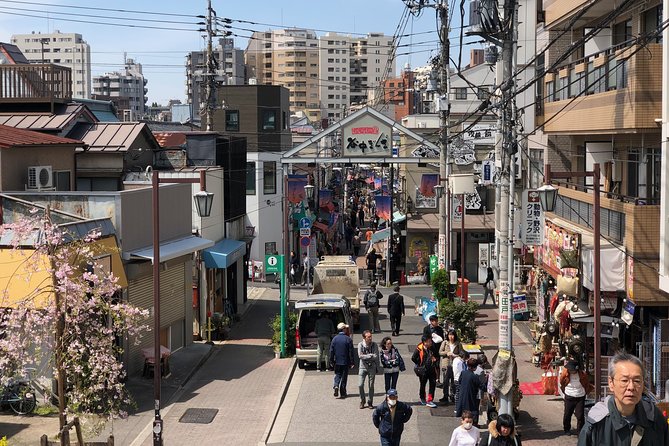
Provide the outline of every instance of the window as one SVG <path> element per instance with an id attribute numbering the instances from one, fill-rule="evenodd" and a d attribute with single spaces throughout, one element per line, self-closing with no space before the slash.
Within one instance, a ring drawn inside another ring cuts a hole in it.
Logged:
<path id="1" fill-rule="evenodd" d="M 544 149 L 530 149 L 530 188 L 537 188 L 543 185 L 544 181 L 544 177 L 543 173 L 544 169 Z"/>
<path id="2" fill-rule="evenodd" d="M 225 123 L 225 127 L 226 131 L 232 131 L 236 132 L 239 131 L 239 110 L 226 110 L 225 115 L 226 120 Z"/>
<path id="3" fill-rule="evenodd" d="M 276 162 L 272 161 L 263 161 L 263 194 L 276 194 Z"/>
<path id="4" fill-rule="evenodd" d="M 71 191 L 70 182 L 70 171 L 54 171 L 53 173 L 54 185 L 57 191 Z"/>
<path id="5" fill-rule="evenodd" d="M 467 98 L 467 89 L 465 88 L 455 88 L 455 99 L 458 100 L 466 100 Z"/>
<path id="6" fill-rule="evenodd" d="M 262 117 L 262 130 L 267 131 L 272 131 L 277 130 L 277 124 L 276 119 L 277 115 L 275 110 L 263 110 Z"/>
<path id="7" fill-rule="evenodd" d="M 477 93 L 477 98 L 482 101 L 488 99 L 490 95 L 488 88 L 489 87 L 479 87 Z"/>
<path id="8" fill-rule="evenodd" d="M 246 162 L 246 195 L 256 195 L 256 177 L 255 162 Z"/>

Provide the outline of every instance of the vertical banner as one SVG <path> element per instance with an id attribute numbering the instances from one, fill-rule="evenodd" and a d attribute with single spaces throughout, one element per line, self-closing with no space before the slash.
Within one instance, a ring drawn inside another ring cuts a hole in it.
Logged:
<path id="1" fill-rule="evenodd" d="M 446 269 L 446 254 L 447 250 L 446 241 L 447 238 L 445 234 L 439 234 L 438 245 L 438 259 L 439 269 Z"/>
<path id="2" fill-rule="evenodd" d="M 509 282 L 500 280 L 499 309 L 499 321 L 498 344 L 500 350 L 511 350 L 511 305 L 509 293 Z"/>
<path id="3" fill-rule="evenodd" d="M 493 180 L 495 171 L 494 160 L 487 159 L 487 160 L 482 161 L 481 176 L 481 185 L 489 185 L 493 184 Z"/>
<path id="4" fill-rule="evenodd" d="M 522 232 L 522 240 L 525 245 L 537 246 L 543 244 L 543 235 L 542 212 L 539 197 L 539 193 L 535 190 L 526 190 L 523 196 Z"/>
<path id="5" fill-rule="evenodd" d="M 451 209 L 452 213 L 451 218 L 452 223 L 461 223 L 463 216 L 463 209 L 462 196 L 458 194 L 451 196 L 452 200 L 452 204 Z M 452 230 L 456 230 L 455 229 L 452 225 Z"/>
<path id="6" fill-rule="evenodd" d="M 390 222 L 391 215 L 390 208 L 391 200 L 391 196 L 375 196 L 376 210 L 376 216 Z"/>
<path id="7" fill-rule="evenodd" d="M 421 178 L 421 182 L 419 190 L 421 195 L 424 197 L 434 197 L 435 195 L 434 187 L 438 184 L 438 174 L 423 174 Z"/>
<path id="8" fill-rule="evenodd" d="M 382 178 L 374 178 L 374 189 L 377 190 L 381 189 L 382 185 Z"/>
<path id="9" fill-rule="evenodd" d="M 287 198 L 290 203 L 297 204 L 303 202 L 306 198 L 305 189 L 304 189 L 307 184 L 307 175 L 288 175 L 287 181 L 288 185 Z"/>
<path id="10" fill-rule="evenodd" d="M 498 267 L 498 262 L 496 250 L 496 246 L 495 242 L 493 242 L 489 244 L 489 263 L 491 266 Z"/>
<path id="11" fill-rule="evenodd" d="M 333 192 L 328 189 L 323 189 L 319 191 L 319 207 L 328 211 L 328 212 L 332 212 L 335 208 L 333 201 Z"/>
<path id="12" fill-rule="evenodd" d="M 479 251 L 478 283 L 484 283 L 486 279 L 487 275 L 487 269 L 490 265 L 490 254 L 489 243 L 479 243 L 478 251 Z"/>

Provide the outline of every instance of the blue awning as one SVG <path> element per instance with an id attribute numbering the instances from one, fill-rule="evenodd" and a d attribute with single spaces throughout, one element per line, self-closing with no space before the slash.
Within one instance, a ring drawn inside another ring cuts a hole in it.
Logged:
<path id="1" fill-rule="evenodd" d="M 223 239 L 215 244 L 215 245 L 202 251 L 202 258 L 207 268 L 214 268 L 223 269 L 227 268 L 243 257 L 246 252 L 246 242 L 232 239 Z"/>
<path id="2" fill-rule="evenodd" d="M 376 232 L 372 234 L 371 241 L 372 243 L 376 243 L 382 240 L 384 240 L 388 238 L 390 234 L 390 232 L 389 228 L 387 228 Z"/>

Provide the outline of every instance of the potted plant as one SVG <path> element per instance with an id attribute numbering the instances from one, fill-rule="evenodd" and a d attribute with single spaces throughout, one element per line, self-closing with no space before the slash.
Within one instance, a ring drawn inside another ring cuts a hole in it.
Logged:
<path id="1" fill-rule="evenodd" d="M 293 312 L 287 312 L 286 317 L 285 351 L 287 357 L 294 355 L 296 347 L 295 340 L 295 333 L 297 322 L 297 314 Z M 281 314 L 276 314 L 270 321 L 268 325 L 272 330 L 272 345 L 273 345 L 276 357 L 280 357 L 281 345 Z"/>

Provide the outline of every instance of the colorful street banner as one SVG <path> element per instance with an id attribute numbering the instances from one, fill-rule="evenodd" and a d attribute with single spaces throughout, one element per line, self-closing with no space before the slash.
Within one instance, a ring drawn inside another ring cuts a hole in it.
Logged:
<path id="1" fill-rule="evenodd" d="M 306 196 L 305 191 L 305 187 L 307 184 L 307 175 L 289 175 L 287 180 L 288 186 L 287 197 L 288 201 L 294 204 L 298 204 L 305 200 Z"/>
<path id="2" fill-rule="evenodd" d="M 374 178 L 374 189 L 381 189 L 382 185 L 382 179 L 380 178 Z"/>
<path id="3" fill-rule="evenodd" d="M 381 186 L 381 191 L 382 195 L 389 195 L 388 185 L 385 184 Z"/>
<path id="4" fill-rule="evenodd" d="M 421 180 L 421 184 L 419 189 L 420 193 L 423 197 L 434 197 L 435 195 L 434 187 L 438 184 L 438 174 L 423 174 Z"/>
<path id="5" fill-rule="evenodd" d="M 327 189 L 323 189 L 319 191 L 319 206 L 321 209 L 325 209 L 331 212 L 336 208 L 333 202 L 333 195 L 332 190 Z"/>
<path id="6" fill-rule="evenodd" d="M 391 196 L 375 196 L 376 210 L 376 216 L 385 220 L 389 221 L 391 217 L 390 205 L 391 205 Z"/>

